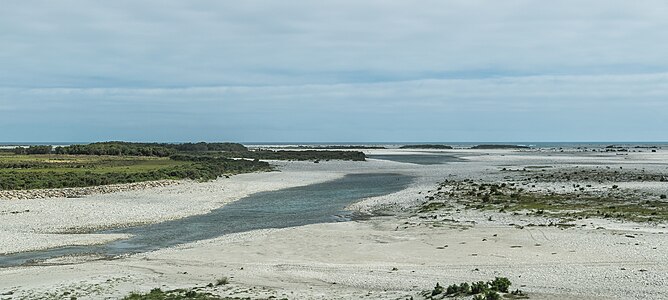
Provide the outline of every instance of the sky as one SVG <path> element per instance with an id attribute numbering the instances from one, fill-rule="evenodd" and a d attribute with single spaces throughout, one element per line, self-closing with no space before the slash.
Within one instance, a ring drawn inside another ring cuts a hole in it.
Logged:
<path id="1" fill-rule="evenodd" d="M 0 0 L 0 142 L 85 142 L 114 140 L 174 142 L 201 141 L 273 142 L 441 142 L 668 141 L 668 2 L 663 0 L 620 1 L 614 0 L 518 1 L 437 0 L 237 1 L 213 0 L 174 1 L 170 0 L 61 1 Z"/>

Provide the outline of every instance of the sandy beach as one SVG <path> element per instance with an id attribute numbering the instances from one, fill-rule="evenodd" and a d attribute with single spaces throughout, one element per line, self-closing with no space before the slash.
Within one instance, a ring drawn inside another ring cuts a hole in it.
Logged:
<path id="1" fill-rule="evenodd" d="M 166 249 L 108 260 L 94 257 L 68 257 L 49 260 L 35 266 L 0 268 L 0 299 L 66 298 L 74 296 L 78 299 L 119 299 L 132 292 L 145 292 L 155 288 L 163 289 L 192 288 L 232 297 L 307 299 L 423 299 L 422 292 L 431 290 L 437 282 L 444 285 L 506 277 L 512 281 L 512 289 L 520 289 L 534 299 L 668 299 L 668 228 L 665 222 L 634 222 L 609 218 L 574 218 L 565 226 L 547 226 L 564 220 L 553 215 L 524 212 L 514 214 L 497 210 L 467 209 L 447 198 L 448 182 L 514 183 L 528 193 L 572 193 L 582 187 L 582 195 L 615 195 L 619 193 L 663 202 L 659 195 L 668 194 L 668 185 L 660 176 L 668 176 L 668 151 L 617 153 L 547 150 L 450 150 L 426 151 L 387 149 L 365 150 L 371 158 L 364 162 L 323 161 L 317 164 L 310 162 L 273 162 L 279 171 L 239 175 L 203 183 L 185 181 L 175 185 L 73 198 L 56 198 L 0 201 L 0 253 L 13 253 L 69 245 L 97 244 L 127 237 L 123 235 L 90 234 L 91 230 L 161 222 L 205 213 L 254 193 L 324 182 L 350 174 L 373 173 L 394 173 L 415 176 L 413 184 L 402 191 L 383 196 L 364 199 L 349 206 L 349 210 L 378 215 L 369 219 L 236 233 Z M 462 160 L 443 164 L 422 165 L 375 159 L 372 155 L 421 155 L 446 153 Z M 447 203 L 447 208 L 431 211 L 419 211 L 431 200 Z M 229 284 L 206 286 L 222 277 L 229 278 Z M 577 177 L 578 172 L 587 173 L 587 180 Z"/>

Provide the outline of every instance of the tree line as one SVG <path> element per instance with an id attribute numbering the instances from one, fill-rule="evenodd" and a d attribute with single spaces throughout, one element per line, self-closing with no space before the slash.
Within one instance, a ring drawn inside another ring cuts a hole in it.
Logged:
<path id="1" fill-rule="evenodd" d="M 133 156 L 144 156 L 167 157 L 175 154 L 178 152 L 215 152 L 230 151 L 241 152 L 249 150 L 244 146 L 237 143 L 208 143 L 204 142 L 194 143 L 173 144 L 165 143 L 142 143 L 120 142 L 99 142 L 88 144 L 79 144 L 67 146 L 61 146 L 53 148 L 52 146 L 43 146 L 17 147 L 13 150 L 15 154 L 25 154 L 29 155 L 36 154 L 52 154 L 91 155 Z"/>
<path id="2" fill-rule="evenodd" d="M 221 153 L 222 157 L 231 158 L 263 159 L 276 160 L 340 160 L 363 161 L 367 158 L 364 153 L 359 151 L 328 151 L 306 150 L 302 151 L 292 150 L 271 150 L 261 149 L 250 151 L 243 144 L 233 143 L 204 143 L 206 142 L 177 144 L 159 143 L 106 142 L 87 144 L 78 144 L 67 146 L 60 146 L 53 148 L 49 146 L 42 146 L 18 147 L 13 150 L 17 154 L 50 154 L 87 155 L 134 156 L 172 157 L 181 154 L 214 155 Z"/>

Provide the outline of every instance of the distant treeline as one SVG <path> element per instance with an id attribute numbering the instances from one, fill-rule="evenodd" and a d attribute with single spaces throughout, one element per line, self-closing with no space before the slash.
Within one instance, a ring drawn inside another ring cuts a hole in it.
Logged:
<path id="1" fill-rule="evenodd" d="M 15 154 L 50 154 L 52 151 L 52 146 L 31 146 L 27 148 L 19 147 L 17 147 L 13 150 Z"/>
<path id="2" fill-rule="evenodd" d="M 17 154 L 57 154 L 80 155 L 137 156 L 172 157 L 182 154 L 213 155 L 220 153 L 222 157 L 231 158 L 263 159 L 280 160 L 323 160 L 336 159 L 341 160 L 364 161 L 366 157 L 363 152 L 355 151 L 318 151 L 314 150 L 294 151 L 285 150 L 277 151 L 263 149 L 251 151 L 241 144 L 235 143 L 207 143 L 203 142 L 197 143 L 172 144 L 164 143 L 142 143 L 120 142 L 100 142 L 83 145 L 73 145 L 61 147 L 42 146 L 18 147 L 13 150 Z"/>
<path id="3" fill-rule="evenodd" d="M 436 144 L 421 144 L 417 145 L 405 145 L 400 147 L 400 149 L 453 149 L 453 147 L 452 146 Z"/>
<path id="4" fill-rule="evenodd" d="M 178 152 L 207 152 L 230 151 L 247 151 L 246 147 L 237 143 L 207 143 L 203 142 L 195 143 L 171 144 L 165 143 L 142 143 L 120 142 L 101 142 L 82 145 L 73 145 L 53 148 L 50 146 L 31 146 L 27 148 L 21 147 L 14 148 L 14 153 L 19 154 L 48 154 L 52 153 L 59 154 L 84 155 L 101 155 L 124 156 L 146 156 L 167 157 L 175 154 Z"/>
<path id="5" fill-rule="evenodd" d="M 363 152 L 355 151 L 324 151 L 308 150 L 300 151 L 280 150 L 276 151 L 272 150 L 264 150 L 260 149 L 255 151 L 235 152 L 226 152 L 222 154 L 226 157 L 233 158 L 263 159 L 270 160 L 340 160 L 361 161 L 365 161 L 366 157 Z"/>
<path id="6" fill-rule="evenodd" d="M 485 149 L 483 150 L 492 149 L 529 149 L 531 148 L 527 146 L 515 145 L 506 145 L 498 144 L 500 145 L 492 144 L 482 144 L 484 145 L 479 145 L 471 147 L 471 149 Z"/>

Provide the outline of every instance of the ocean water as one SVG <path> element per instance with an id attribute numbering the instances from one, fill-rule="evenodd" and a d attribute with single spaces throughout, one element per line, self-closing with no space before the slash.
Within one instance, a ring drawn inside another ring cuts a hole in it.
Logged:
<path id="1" fill-rule="evenodd" d="M 452 142 L 243 142 L 243 144 L 250 148 L 263 148 L 261 147 L 272 148 L 306 146 L 375 146 L 384 147 L 390 149 L 398 148 L 404 145 L 431 144 L 438 145 L 447 145 L 456 148 L 469 148 L 473 146 L 485 144 L 498 145 L 511 145 L 526 146 L 534 148 L 600 148 L 612 145 L 631 147 L 661 147 L 668 148 L 668 141 L 662 142 L 650 141 L 652 142 L 638 141 L 614 141 L 590 142 L 586 141 L 578 142 L 533 142 L 529 141 L 493 142 L 460 142 L 454 141 Z"/>

